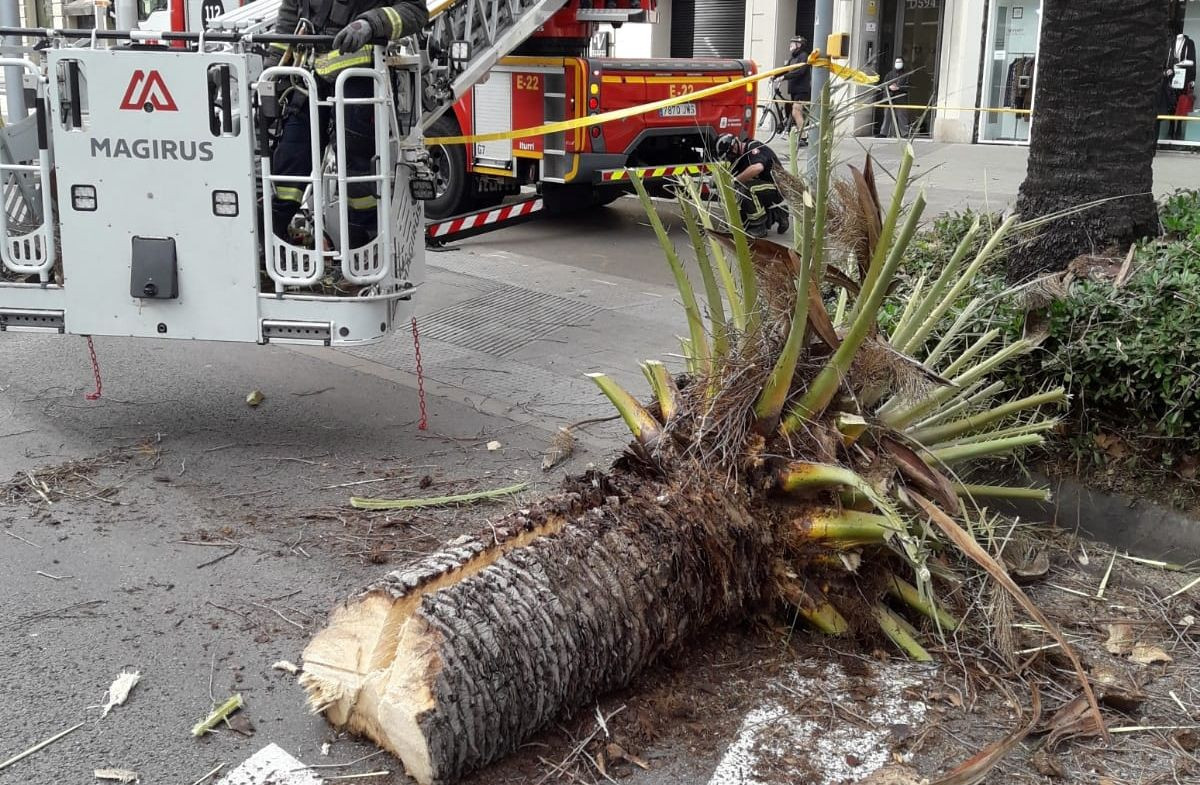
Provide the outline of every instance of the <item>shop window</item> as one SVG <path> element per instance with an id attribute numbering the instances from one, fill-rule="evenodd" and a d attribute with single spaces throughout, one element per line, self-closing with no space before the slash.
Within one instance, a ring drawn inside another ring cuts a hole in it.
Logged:
<path id="1" fill-rule="evenodd" d="M 982 141 L 1020 143 L 1028 143 L 1036 82 L 1037 52 L 1040 38 L 1041 0 L 1002 0 L 993 5 L 989 28 L 982 107 L 985 111 L 981 117 L 980 136 Z"/>
<path id="2" fill-rule="evenodd" d="M 1163 120 L 1158 121 L 1159 142 L 1169 144 L 1200 145 L 1200 108 L 1196 104 L 1196 50 L 1200 42 L 1200 5 L 1174 0 L 1169 7 L 1169 33 L 1163 46 L 1163 79 L 1159 89 L 1157 107 L 1158 115 L 1193 119 Z"/>

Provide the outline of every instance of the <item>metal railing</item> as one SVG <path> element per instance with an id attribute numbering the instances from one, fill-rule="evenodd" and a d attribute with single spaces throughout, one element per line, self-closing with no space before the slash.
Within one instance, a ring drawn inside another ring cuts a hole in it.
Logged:
<path id="1" fill-rule="evenodd" d="M 41 216 L 29 231 L 18 232 L 18 227 L 11 221 L 8 209 L 0 210 L 0 261 L 7 270 L 16 275 L 37 275 L 42 283 L 48 283 L 57 257 L 52 221 L 53 217 L 53 203 L 50 182 L 52 167 L 47 136 L 45 102 L 47 80 L 33 63 L 20 58 L 0 58 L 0 68 L 19 68 L 33 77 L 39 110 L 38 162 L 32 164 L 0 160 L 0 183 L 8 184 L 11 175 L 15 178 L 32 175 L 36 177 L 41 198 Z"/>
<path id="2" fill-rule="evenodd" d="M 338 74 L 331 98 L 319 99 L 317 77 L 308 69 L 292 66 L 276 66 L 263 70 L 257 86 L 261 93 L 282 76 L 300 80 L 307 95 L 311 171 L 305 175 L 289 175 L 273 172 L 271 159 L 264 155 L 259 163 L 264 193 L 264 240 L 267 272 L 278 291 L 317 284 L 334 265 L 340 262 L 342 277 L 352 284 L 369 285 L 381 282 L 389 273 L 394 246 L 391 214 L 395 172 L 393 144 L 400 139 L 388 76 L 377 51 L 375 68 L 348 68 Z M 277 186 L 303 189 L 301 201 L 312 213 L 312 248 L 297 245 L 277 236 L 271 196 Z M 351 174 L 347 169 L 348 154 L 345 115 L 347 107 L 372 105 L 374 116 L 375 172 L 366 174 Z M 376 196 L 375 204 L 377 235 L 359 247 L 350 246 L 350 186 L 368 183 Z M 329 166 L 321 144 L 322 108 L 333 111 L 336 129 Z M 373 86 L 371 98 L 347 98 L 346 81 L 357 78 L 370 79 Z M 337 205 L 337 238 L 334 249 L 326 249 L 327 211 L 332 203 Z"/>

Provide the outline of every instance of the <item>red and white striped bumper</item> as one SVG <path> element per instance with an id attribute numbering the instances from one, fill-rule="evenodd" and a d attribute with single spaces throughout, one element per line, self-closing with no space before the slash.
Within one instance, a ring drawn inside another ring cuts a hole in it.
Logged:
<path id="1" fill-rule="evenodd" d="M 634 169 L 623 169 L 602 170 L 597 173 L 599 183 L 611 183 L 627 181 L 631 173 L 635 174 L 641 179 L 658 179 L 687 174 L 697 176 L 708 172 L 708 164 L 693 164 L 689 165 L 682 165 L 638 168 Z"/>
<path id="2" fill-rule="evenodd" d="M 427 238 L 437 241 L 443 240 L 466 231 L 480 229 L 493 225 L 502 224 L 512 219 L 526 217 L 544 209 L 544 201 L 540 197 L 521 202 L 448 219 L 427 225 Z"/>

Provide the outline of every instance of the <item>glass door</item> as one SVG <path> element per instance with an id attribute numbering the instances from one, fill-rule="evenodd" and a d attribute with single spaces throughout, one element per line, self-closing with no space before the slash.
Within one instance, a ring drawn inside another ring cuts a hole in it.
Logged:
<path id="1" fill-rule="evenodd" d="M 988 31 L 988 45 L 985 52 L 985 76 L 981 106 L 984 110 L 980 122 L 980 140 L 987 142 L 1027 143 L 1029 139 L 1036 78 L 1037 55 L 1040 37 L 1041 0 L 1000 0 L 993 6 Z"/>
<path id="2" fill-rule="evenodd" d="M 881 25 L 879 72 L 883 74 L 890 70 L 896 57 L 903 58 L 910 82 L 906 104 L 931 106 L 935 103 L 940 52 L 941 28 L 946 0 L 888 0 L 884 3 Z M 919 135 L 930 135 L 933 119 L 932 110 L 925 111 L 914 109 L 908 111 L 913 133 Z"/>

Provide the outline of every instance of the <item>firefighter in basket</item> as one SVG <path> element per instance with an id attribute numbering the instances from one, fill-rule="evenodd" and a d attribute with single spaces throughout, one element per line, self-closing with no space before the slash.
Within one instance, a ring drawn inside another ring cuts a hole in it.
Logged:
<path id="1" fill-rule="evenodd" d="M 346 68 L 373 66 L 373 47 L 419 33 L 429 21 L 425 0 L 282 0 L 275 33 L 286 35 L 334 36 L 331 49 L 272 44 L 264 65 L 294 65 L 313 70 L 322 100 L 332 95 L 338 74 Z M 272 170 L 276 175 L 307 176 L 321 163 L 311 161 L 310 134 L 306 91 L 301 80 L 285 83 L 279 92 L 283 124 L 272 155 Z M 374 107 L 369 104 L 351 104 L 344 109 L 347 159 L 344 164 L 349 177 L 372 175 L 374 148 Z M 375 237 L 377 230 L 376 194 L 373 183 L 351 183 L 342 198 L 348 199 L 349 239 L 352 249 L 363 246 Z M 274 232 L 282 239 L 291 240 L 290 224 L 300 210 L 304 188 L 283 183 L 275 187 L 272 203 Z M 349 78 L 343 91 L 347 99 L 373 97 L 374 83 L 370 78 Z M 334 134 L 332 110 L 321 108 L 319 149 L 324 149 Z"/>
<path id="2" fill-rule="evenodd" d="M 745 141 L 731 134 L 724 134 L 718 138 L 715 147 L 716 158 L 730 162 L 743 225 L 748 234 L 755 237 L 765 237 L 774 226 L 781 235 L 788 231 L 790 221 L 784 199 L 774 182 L 772 175 L 773 169 L 781 164 L 778 157 L 767 145 L 755 140 Z"/>

